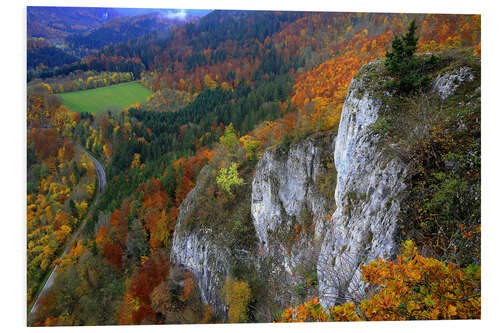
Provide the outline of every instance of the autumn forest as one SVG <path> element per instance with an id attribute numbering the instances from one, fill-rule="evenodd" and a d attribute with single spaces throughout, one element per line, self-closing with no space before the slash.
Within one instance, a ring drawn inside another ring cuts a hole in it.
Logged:
<path id="1" fill-rule="evenodd" d="M 27 309 L 29 326 L 110 325 L 460 319 L 481 319 L 481 158 L 481 19 L 479 15 L 232 11 L 156 11 L 134 15 L 116 8 L 27 7 L 27 14 Z"/>

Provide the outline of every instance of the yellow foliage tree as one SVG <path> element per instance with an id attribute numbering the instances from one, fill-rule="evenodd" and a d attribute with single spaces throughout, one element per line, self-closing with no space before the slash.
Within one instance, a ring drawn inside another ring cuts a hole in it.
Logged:
<path id="1" fill-rule="evenodd" d="M 224 285 L 223 289 L 221 291 L 221 295 L 224 300 L 229 306 L 228 317 L 229 322 L 233 323 L 244 322 L 248 322 L 248 305 L 251 300 L 251 291 L 249 286 L 247 282 L 243 281 L 238 281 L 231 278 L 227 278 Z"/>
<path id="2" fill-rule="evenodd" d="M 255 156 L 256 151 L 260 144 L 260 142 L 252 137 L 251 135 L 246 135 L 242 137 L 241 136 L 240 141 L 243 145 L 246 151 L 246 153 L 245 158 L 252 160 Z"/>
<path id="3" fill-rule="evenodd" d="M 71 232 L 71 227 L 70 227 L 66 225 L 62 225 L 61 228 L 54 232 L 54 236 L 57 240 L 60 243 L 64 242 L 67 238 Z"/>
<path id="4" fill-rule="evenodd" d="M 217 82 L 211 79 L 211 78 L 208 74 L 206 74 L 203 80 L 203 84 L 205 88 L 209 89 L 213 89 L 217 88 Z"/>
<path id="5" fill-rule="evenodd" d="M 95 185 L 93 184 L 88 184 L 86 187 L 86 189 L 87 199 L 91 199 L 93 197 L 95 190 Z"/>
<path id="6" fill-rule="evenodd" d="M 75 203 L 75 205 L 77 209 L 79 217 L 79 219 L 82 219 L 86 212 L 88 207 L 88 203 L 85 201 L 83 201 L 79 203 Z"/>
<path id="7" fill-rule="evenodd" d="M 233 161 L 229 168 L 221 168 L 218 173 L 216 181 L 217 181 L 217 184 L 229 194 L 232 195 L 231 188 L 236 185 L 237 186 L 244 184 L 244 180 L 239 176 L 237 170 L 238 164 Z"/>
<path id="8" fill-rule="evenodd" d="M 135 153 L 134 156 L 133 160 L 131 164 L 131 168 L 133 169 L 136 168 L 140 168 L 141 163 L 140 162 L 141 155 L 137 153 Z"/>

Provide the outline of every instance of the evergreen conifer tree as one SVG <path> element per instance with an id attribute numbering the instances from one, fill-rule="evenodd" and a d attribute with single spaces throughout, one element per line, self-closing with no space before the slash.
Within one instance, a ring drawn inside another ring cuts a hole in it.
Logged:
<path id="1" fill-rule="evenodd" d="M 424 73 L 426 68 L 433 65 L 437 59 L 433 56 L 425 62 L 418 61 L 415 54 L 419 37 L 416 35 L 417 27 L 415 20 L 410 23 L 407 33 L 403 36 L 395 36 L 392 42 L 392 52 L 387 51 L 386 54 L 385 66 L 393 78 L 388 84 L 388 88 L 394 89 L 403 94 L 409 94 L 417 90 L 426 88 L 430 82 L 428 77 Z"/>

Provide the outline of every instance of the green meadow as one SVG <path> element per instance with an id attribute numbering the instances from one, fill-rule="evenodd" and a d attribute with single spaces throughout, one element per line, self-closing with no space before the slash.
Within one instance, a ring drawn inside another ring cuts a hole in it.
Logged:
<path id="1" fill-rule="evenodd" d="M 95 113 L 100 110 L 107 107 L 114 106 L 124 108 L 136 103 L 143 103 L 152 92 L 148 89 L 137 82 L 128 82 L 107 87 L 57 94 L 61 98 L 64 105 L 76 112 L 84 112 Z"/>

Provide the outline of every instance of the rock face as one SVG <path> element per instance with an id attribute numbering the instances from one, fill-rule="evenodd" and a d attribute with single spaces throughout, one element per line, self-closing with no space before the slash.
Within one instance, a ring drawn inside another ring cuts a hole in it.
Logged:
<path id="1" fill-rule="evenodd" d="M 212 306 L 220 314 L 225 311 L 225 306 L 219 298 L 219 290 L 223 287 L 225 276 L 227 276 L 229 271 L 229 252 L 228 248 L 219 246 L 213 239 L 214 236 L 211 229 L 206 227 L 201 227 L 189 228 L 189 215 L 199 197 L 203 195 L 206 184 L 205 180 L 208 170 L 205 166 L 201 171 L 198 179 L 203 180 L 197 182 L 195 187 L 191 190 L 180 206 L 179 214 L 175 230 L 171 253 L 171 258 L 172 262 L 191 271 L 199 285 L 201 296 L 203 302 Z"/>
<path id="2" fill-rule="evenodd" d="M 290 145 L 289 150 L 279 146 L 265 152 L 255 168 L 255 172 L 251 180 L 251 218 L 258 245 L 252 253 L 230 247 L 228 240 L 235 237 L 228 228 L 221 229 L 221 225 L 190 226 L 193 212 L 196 215 L 197 203 L 202 201 L 207 185 L 209 168 L 205 167 L 200 173 L 197 183 L 180 206 L 180 210 L 175 230 L 171 253 L 172 262 L 188 269 L 192 272 L 199 285 L 202 300 L 213 307 L 221 318 L 225 316 L 226 306 L 220 298 L 220 292 L 235 260 L 243 261 L 265 280 L 270 280 L 273 286 L 271 298 L 285 306 L 298 299 L 299 295 L 294 291 L 294 287 L 304 280 L 305 274 L 316 275 L 316 264 L 326 225 L 335 207 L 333 198 L 336 179 L 333 158 L 335 132 L 316 134 L 298 143 Z M 300 300 L 304 299 L 311 294 L 302 294 Z"/>
<path id="3" fill-rule="evenodd" d="M 388 157 L 378 145 L 378 138 L 369 127 L 378 119 L 378 112 L 383 107 L 373 96 L 370 81 L 383 66 L 379 61 L 365 66 L 351 83 L 342 111 L 338 132 L 318 133 L 288 147 L 281 146 L 267 150 L 257 164 L 251 183 L 251 203 L 249 207 L 258 249 L 245 252 L 250 264 L 270 286 L 271 298 L 285 306 L 294 305 L 307 298 L 319 295 L 321 304 L 325 307 L 348 301 L 360 301 L 368 291 L 361 280 L 360 265 L 379 258 L 390 260 L 396 255 L 399 245 L 395 241 L 401 203 L 404 198 L 408 166 L 396 157 Z M 231 272 L 230 259 L 238 256 L 237 249 L 230 250 L 226 238 L 231 231 L 218 229 L 209 226 L 189 228 L 189 214 L 196 210 L 195 202 L 201 200 L 206 186 L 203 174 L 208 172 L 204 168 L 195 187 L 181 205 L 171 255 L 173 262 L 184 266 L 193 272 L 201 290 L 202 300 L 215 307 L 218 313 L 224 313 L 227 309 L 218 296 L 225 279 Z M 460 83 L 474 78 L 469 68 L 463 67 L 438 76 L 432 85 L 434 92 L 444 99 L 455 92 Z M 307 275 L 314 281 L 317 276 L 318 289 L 297 296 L 297 288 Z"/>
<path id="4" fill-rule="evenodd" d="M 473 75 L 470 67 L 461 67 L 454 70 L 443 74 L 438 76 L 435 80 L 432 87 L 434 92 L 438 93 L 443 100 L 454 94 L 459 85 L 463 82 L 470 82 L 474 80 L 474 75 Z"/>
<path id="5" fill-rule="evenodd" d="M 266 151 L 258 162 L 252 184 L 252 197 L 251 210 L 254 226 L 258 237 L 260 250 L 264 257 L 270 261 L 271 278 L 280 287 L 281 303 L 298 298 L 293 293 L 288 295 L 295 285 L 304 280 L 304 274 L 315 271 L 315 265 L 326 226 L 334 208 L 333 194 L 335 186 L 336 174 L 333 165 L 333 157 L 335 133 L 330 132 L 314 135 L 301 142 L 291 145 L 288 151 L 282 148 Z M 327 199 L 329 190 L 332 198 Z"/>
<path id="6" fill-rule="evenodd" d="M 400 195 L 405 188 L 404 182 L 407 171 L 406 166 L 397 159 L 387 160 L 377 145 L 377 137 L 372 134 L 369 126 L 375 122 L 381 105 L 371 97 L 362 76 L 358 79 L 352 79 L 343 109 L 335 149 L 335 165 L 338 175 L 335 197 L 337 208 L 332 217 L 331 227 L 326 233 L 317 264 L 320 294 L 320 301 L 323 307 L 358 299 L 365 293 L 364 286 L 360 278 L 360 264 L 379 258 L 389 259 L 395 255 L 397 247 L 394 240 L 401 199 Z M 377 62 L 365 67 L 365 70 L 376 70 Z"/>

